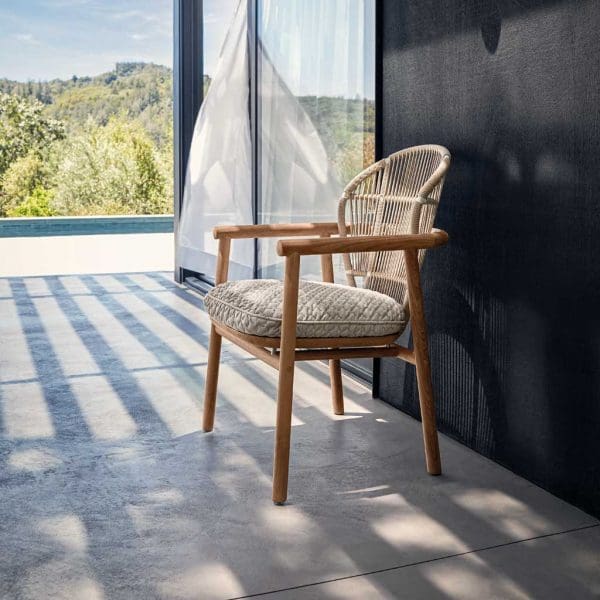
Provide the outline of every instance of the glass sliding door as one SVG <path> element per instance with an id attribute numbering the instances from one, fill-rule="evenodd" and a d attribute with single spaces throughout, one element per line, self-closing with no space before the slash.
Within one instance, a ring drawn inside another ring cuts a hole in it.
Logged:
<path id="1" fill-rule="evenodd" d="M 205 97 L 191 145 L 178 238 L 180 266 L 213 279 L 217 247 L 211 233 L 213 225 L 229 223 L 269 223 L 315 220 L 336 220 L 337 202 L 345 184 L 374 159 L 374 92 L 375 0 L 203 0 L 203 53 Z M 245 241 L 233 244 L 231 277 L 280 277 L 282 268 L 273 240 Z M 302 276 L 319 278 L 319 259 L 303 260 Z"/>
<path id="2" fill-rule="evenodd" d="M 375 0 L 258 0 L 256 22 L 258 43 L 256 76 L 257 80 L 257 220 L 261 223 L 336 220 L 338 199 L 345 185 L 365 166 L 374 162 L 375 28 Z M 283 271 L 273 240 L 261 240 L 258 249 L 258 277 L 279 277 Z M 303 259 L 302 277 L 320 278 L 319 259 Z"/>
<path id="3" fill-rule="evenodd" d="M 204 63 L 204 99 L 191 142 L 180 217 L 175 217 L 178 225 L 178 265 L 185 276 L 195 272 L 200 278 L 187 278 L 189 284 L 204 290 L 214 281 L 217 247 L 211 231 L 216 224 L 270 223 L 337 220 L 337 203 L 345 185 L 375 158 L 375 0 L 204 0 L 202 21 L 204 32 L 200 64 Z M 282 262 L 276 252 L 274 239 L 258 240 L 238 240 L 233 244 L 229 272 L 233 279 L 282 277 Z M 321 279 L 318 256 L 302 260 L 302 278 Z M 371 373 L 371 363 L 356 364 L 349 365 L 368 378 Z M 335 260 L 336 280 L 345 281 L 340 259 Z"/>

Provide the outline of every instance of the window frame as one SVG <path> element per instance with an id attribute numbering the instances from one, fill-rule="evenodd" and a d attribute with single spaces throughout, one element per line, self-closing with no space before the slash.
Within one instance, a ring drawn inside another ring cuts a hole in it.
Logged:
<path id="1" fill-rule="evenodd" d="M 174 42 L 173 55 L 173 80 L 174 190 L 174 234 L 175 254 L 174 277 L 176 282 L 183 283 L 187 277 L 199 275 L 182 267 L 178 252 L 179 224 L 182 205 L 186 171 L 196 118 L 203 100 L 203 0 L 174 0 L 173 37 Z"/>

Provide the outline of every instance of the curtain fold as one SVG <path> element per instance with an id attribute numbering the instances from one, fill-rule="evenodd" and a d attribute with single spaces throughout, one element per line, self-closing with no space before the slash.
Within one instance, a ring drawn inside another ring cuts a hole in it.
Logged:
<path id="1" fill-rule="evenodd" d="M 212 235 L 213 226 L 224 224 L 253 224 L 252 175 L 252 154 L 248 105 L 249 101 L 249 62 L 247 4 L 246 0 L 240 0 L 223 45 L 215 74 L 199 112 L 195 127 L 188 161 L 179 231 L 179 256 L 183 267 L 214 277 L 216 262 L 217 244 Z M 254 242 L 250 240 L 239 240 L 232 245 L 230 274 L 234 278 L 252 278 L 254 266 Z"/>

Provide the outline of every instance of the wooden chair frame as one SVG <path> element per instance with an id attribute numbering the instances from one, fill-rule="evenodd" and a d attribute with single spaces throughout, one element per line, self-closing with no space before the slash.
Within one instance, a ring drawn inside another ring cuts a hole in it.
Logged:
<path id="1" fill-rule="evenodd" d="M 397 357 L 416 366 L 427 472 L 439 476 L 441 469 L 424 310 L 419 268 L 419 251 L 443 245 L 449 240 L 446 232 L 434 228 L 430 233 L 422 233 L 388 236 L 370 236 L 336 237 L 339 233 L 338 222 L 325 223 L 233 226 L 216 227 L 213 233 L 218 242 L 216 285 L 227 281 L 231 241 L 235 239 L 296 236 L 301 239 L 282 239 L 277 242 L 277 253 L 285 259 L 282 325 L 280 338 L 261 337 L 244 334 L 213 320 L 211 326 L 208 362 L 203 413 L 203 431 L 212 431 L 214 423 L 221 344 L 223 337 L 234 343 L 279 371 L 272 497 L 275 504 L 283 504 L 287 498 L 294 373 L 296 362 L 306 360 L 328 360 L 334 413 L 343 415 L 344 409 L 340 360 L 373 357 Z M 333 282 L 334 278 L 332 255 L 376 251 L 403 251 L 405 255 L 410 316 L 414 348 L 410 349 L 394 343 L 397 335 L 367 338 L 296 338 L 300 262 L 301 256 L 320 255 L 323 282 Z"/>

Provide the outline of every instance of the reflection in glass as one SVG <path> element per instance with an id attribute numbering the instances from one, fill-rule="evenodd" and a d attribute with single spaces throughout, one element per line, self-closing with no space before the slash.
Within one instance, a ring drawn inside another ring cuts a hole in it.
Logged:
<path id="1" fill-rule="evenodd" d="M 259 54 L 258 74 L 260 135 L 259 159 L 260 169 L 258 220 L 265 223 L 316 220 L 336 220 L 337 201 L 346 183 L 374 159 L 374 0 L 261 0 L 258 14 Z M 281 275 L 281 265 L 273 240 L 262 240 L 259 246 L 259 276 L 274 277 Z M 303 277 L 319 277 L 319 259 L 303 261 Z"/>

